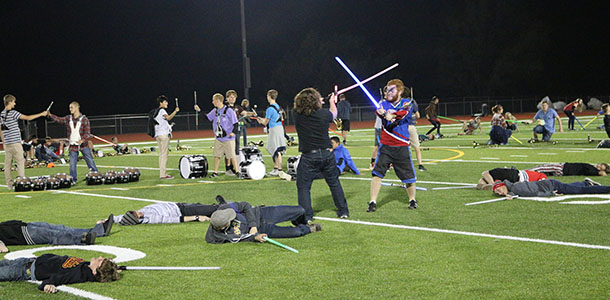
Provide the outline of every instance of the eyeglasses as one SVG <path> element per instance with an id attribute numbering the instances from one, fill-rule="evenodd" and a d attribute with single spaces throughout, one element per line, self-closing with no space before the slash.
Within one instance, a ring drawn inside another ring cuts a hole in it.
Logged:
<path id="1" fill-rule="evenodd" d="M 383 88 L 383 92 L 385 93 L 389 93 L 395 90 L 396 88 L 395 86 L 391 88 L 388 88 L 388 86 L 386 86 Z"/>

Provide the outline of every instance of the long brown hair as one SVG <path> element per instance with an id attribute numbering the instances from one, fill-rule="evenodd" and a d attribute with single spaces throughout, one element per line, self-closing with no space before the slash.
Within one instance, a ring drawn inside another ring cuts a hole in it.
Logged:
<path id="1" fill-rule="evenodd" d="M 305 115 L 309 117 L 312 113 L 321 108 L 321 104 L 320 100 L 321 96 L 317 90 L 313 88 L 305 88 L 296 95 L 294 99 L 294 108 L 296 113 Z"/>

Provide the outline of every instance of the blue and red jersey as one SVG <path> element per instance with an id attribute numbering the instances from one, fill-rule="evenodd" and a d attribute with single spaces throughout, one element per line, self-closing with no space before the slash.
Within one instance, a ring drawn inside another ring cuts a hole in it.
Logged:
<path id="1" fill-rule="evenodd" d="M 380 143 L 384 145 L 395 146 L 410 146 L 410 138 L 408 130 L 409 121 L 412 117 L 412 112 L 411 99 L 402 98 L 395 105 L 390 102 L 385 100 L 380 103 L 380 107 L 386 111 L 396 114 L 396 118 L 391 121 L 387 121 L 383 116 L 379 116 L 382 120 L 382 129 Z"/>

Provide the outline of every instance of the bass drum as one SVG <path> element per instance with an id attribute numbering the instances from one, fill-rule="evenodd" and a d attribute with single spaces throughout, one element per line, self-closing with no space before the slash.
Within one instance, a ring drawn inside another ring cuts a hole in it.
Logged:
<path id="1" fill-rule="evenodd" d="M 239 162 L 243 162 L 256 160 L 263 161 L 263 159 L 261 151 L 255 146 L 247 146 L 249 147 L 244 147 L 240 149 L 239 158 Z"/>
<path id="2" fill-rule="evenodd" d="M 296 175 L 297 171 L 297 169 L 300 159 L 300 154 L 299 156 L 295 156 L 288 158 L 287 163 L 287 173 L 291 175 Z"/>
<path id="3" fill-rule="evenodd" d="M 179 169 L 181 177 L 185 179 L 190 179 L 197 178 L 206 177 L 208 173 L 208 163 L 206 157 L 203 155 L 186 155 L 182 156 L 179 162 Z"/>
<path id="4" fill-rule="evenodd" d="M 240 163 L 240 177 L 244 179 L 260 180 L 260 179 L 264 178 L 265 174 L 265 166 L 263 162 L 259 160 L 254 160 L 250 161 L 245 161 Z"/>

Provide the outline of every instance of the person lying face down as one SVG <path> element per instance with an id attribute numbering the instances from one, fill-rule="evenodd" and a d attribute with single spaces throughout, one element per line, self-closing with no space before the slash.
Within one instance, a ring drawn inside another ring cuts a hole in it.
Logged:
<path id="1" fill-rule="evenodd" d="M 492 187 L 493 193 L 500 196 L 507 196 L 510 200 L 513 196 L 528 197 L 545 197 L 566 194 L 605 194 L 610 193 L 610 186 L 603 186 L 596 182 L 588 178 L 586 178 L 583 182 L 563 183 L 557 180 L 552 179 L 539 181 L 527 182 L 519 182 L 513 183 L 507 180 L 501 181 L 497 180 Z"/>

